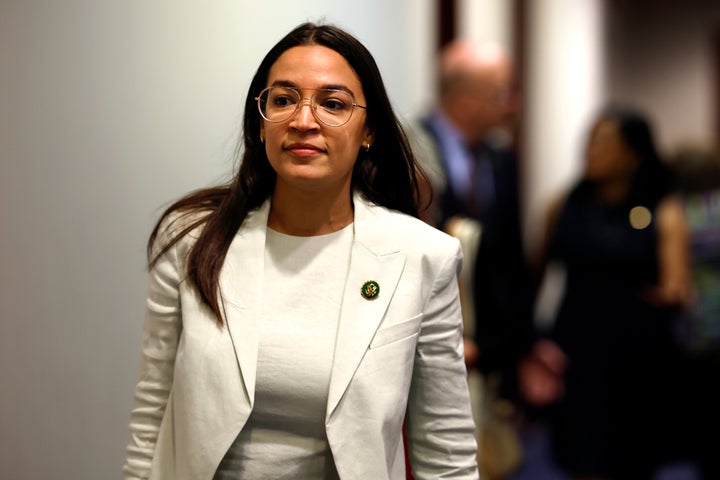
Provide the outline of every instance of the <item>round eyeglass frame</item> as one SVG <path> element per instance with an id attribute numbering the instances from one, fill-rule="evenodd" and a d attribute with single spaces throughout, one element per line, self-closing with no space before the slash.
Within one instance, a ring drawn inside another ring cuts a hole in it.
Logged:
<path id="1" fill-rule="evenodd" d="M 333 89 L 307 89 L 315 91 L 311 97 L 303 97 L 297 89 L 292 87 L 276 86 L 269 86 L 262 90 L 259 95 L 255 97 L 259 113 L 264 120 L 273 123 L 281 123 L 290 120 L 300 109 L 307 101 L 311 109 L 313 116 L 316 120 L 324 125 L 332 127 L 339 127 L 348 123 L 352 117 L 356 107 L 367 110 L 367 106 L 361 105 L 355 102 L 354 96 L 349 92 L 345 90 Z M 350 96 L 352 102 L 350 103 L 351 109 L 347 119 L 343 122 L 338 124 L 329 123 L 321 119 L 317 112 L 319 104 L 312 102 L 315 96 L 320 91 L 341 92 Z M 296 93 L 299 100 L 292 113 L 289 114 L 288 117 L 281 120 L 273 120 L 266 117 L 263 111 L 262 104 L 267 99 L 262 97 L 273 88 L 282 88 L 293 91 Z"/>

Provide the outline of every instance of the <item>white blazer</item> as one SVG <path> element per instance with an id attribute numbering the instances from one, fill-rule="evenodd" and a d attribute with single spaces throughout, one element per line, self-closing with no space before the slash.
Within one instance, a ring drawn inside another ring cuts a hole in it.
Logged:
<path id="1" fill-rule="evenodd" d="M 354 236 L 348 278 L 343 298 L 325 422 L 328 441 L 339 476 L 344 480 L 405 480 L 405 468 L 402 426 L 405 422 L 414 478 L 419 479 L 477 479 L 476 445 L 463 357 L 462 322 L 457 282 L 462 256 L 458 241 L 412 217 L 371 204 L 358 195 L 354 196 Z M 227 327 L 220 327 L 185 278 L 185 257 L 195 238 L 192 232 L 166 253 L 151 271 L 139 377 L 130 424 L 131 438 L 124 467 L 125 479 L 211 480 L 220 462 L 249 417 L 254 405 L 258 339 L 258 325 L 269 200 L 256 211 L 251 212 L 232 241 L 220 277 L 220 294 Z M 380 285 L 379 297 L 367 301 L 360 293 L 362 284 L 373 279 Z"/>

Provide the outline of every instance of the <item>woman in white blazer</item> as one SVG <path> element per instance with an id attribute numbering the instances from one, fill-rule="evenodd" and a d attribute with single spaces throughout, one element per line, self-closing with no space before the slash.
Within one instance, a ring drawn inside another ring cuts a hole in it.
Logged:
<path id="1" fill-rule="evenodd" d="M 230 184 L 200 191 L 175 202 L 162 216 L 149 240 L 150 280 L 140 373 L 130 425 L 131 435 L 124 468 L 126 479 L 206 480 L 303 478 L 377 480 L 406 478 L 404 426 L 412 472 L 415 479 L 475 479 L 477 449 L 467 390 L 457 278 L 462 260 L 458 241 L 417 220 L 420 171 L 387 97 L 379 71 L 370 53 L 351 35 L 331 25 L 302 24 L 287 35 L 266 55 L 251 83 L 245 107 L 242 156 L 239 171 Z"/>

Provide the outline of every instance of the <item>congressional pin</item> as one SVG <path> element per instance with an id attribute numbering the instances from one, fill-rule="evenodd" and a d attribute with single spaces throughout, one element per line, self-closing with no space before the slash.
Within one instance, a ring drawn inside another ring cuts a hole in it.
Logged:
<path id="1" fill-rule="evenodd" d="M 374 300 L 379 295 L 380 289 L 379 284 L 375 281 L 371 280 L 364 283 L 361 288 L 361 296 L 367 300 Z"/>

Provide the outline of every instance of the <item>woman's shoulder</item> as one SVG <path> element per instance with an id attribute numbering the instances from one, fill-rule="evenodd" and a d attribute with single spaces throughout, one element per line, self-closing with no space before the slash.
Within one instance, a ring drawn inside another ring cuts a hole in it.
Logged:
<path id="1" fill-rule="evenodd" d="M 383 229 L 385 238 L 393 239 L 405 250 L 411 249 L 425 252 L 445 254 L 456 251 L 459 247 L 459 241 L 454 237 L 432 226 L 420 219 L 404 213 L 374 204 L 369 204 L 368 208 L 372 211 L 377 227 Z"/>
<path id="2" fill-rule="evenodd" d="M 176 201 L 162 213 L 149 239 L 153 249 L 163 249 L 169 245 L 192 242 L 196 241 L 210 216 L 218 210 L 220 204 L 228 194 L 228 187 L 214 187 L 195 191 Z"/>
<path id="3" fill-rule="evenodd" d="M 156 226 L 151 235 L 149 243 L 149 259 L 151 260 L 171 249 L 177 250 L 180 254 L 179 257 L 184 258 L 186 254 L 199 237 L 207 221 L 207 218 L 210 212 L 198 210 L 175 210 L 170 212 L 166 212 L 158 221 Z"/>

